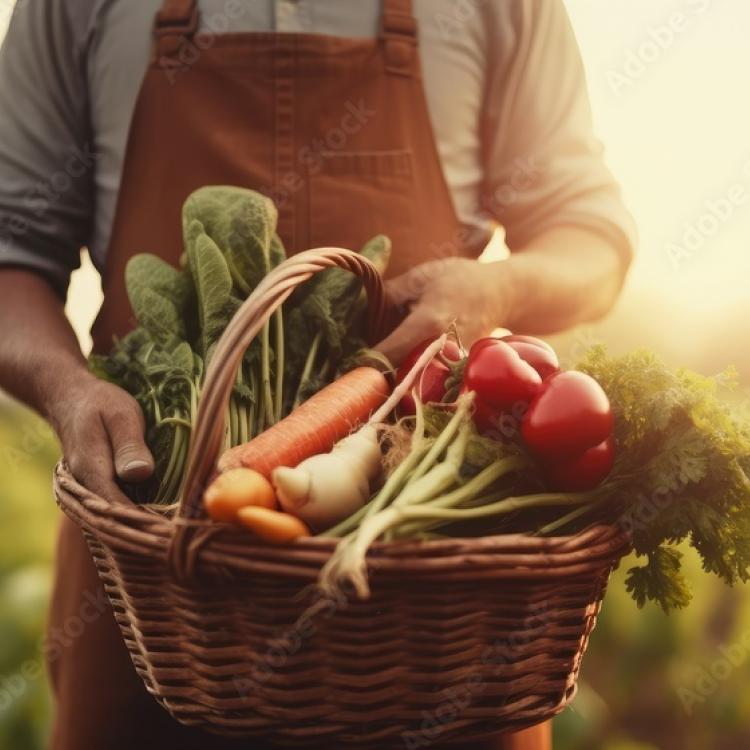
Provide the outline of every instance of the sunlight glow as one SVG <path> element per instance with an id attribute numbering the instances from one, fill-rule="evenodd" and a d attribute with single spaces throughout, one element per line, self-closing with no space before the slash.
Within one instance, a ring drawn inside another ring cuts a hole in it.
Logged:
<path id="1" fill-rule="evenodd" d="M 750 45 L 746 44 L 750 21 L 750 2 L 739 0 L 566 0 L 584 59 L 598 135 L 606 144 L 608 162 L 621 182 L 628 204 L 636 217 L 642 238 L 639 254 L 625 292 L 613 315 L 584 335 L 609 341 L 619 350 L 641 345 L 653 347 L 671 358 L 708 370 L 733 362 L 746 372 L 750 371 L 750 353 L 745 343 L 750 299 L 744 287 L 750 275 L 750 79 Z M 69 313 L 83 343 L 88 342 L 88 327 L 100 300 L 99 280 L 88 262 L 74 275 Z M 13 0 L 0 0 L 0 39 L 7 23 Z"/>

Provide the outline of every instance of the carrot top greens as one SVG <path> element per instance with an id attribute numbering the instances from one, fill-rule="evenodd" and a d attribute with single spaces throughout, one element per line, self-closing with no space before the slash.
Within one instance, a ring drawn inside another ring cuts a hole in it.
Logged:
<path id="1" fill-rule="evenodd" d="M 626 585 L 639 605 L 654 599 L 665 609 L 685 606 L 691 599 L 690 585 L 681 572 L 682 554 L 676 545 L 686 540 L 700 555 L 704 569 L 731 584 L 749 579 L 750 551 L 750 420 L 723 395 L 734 385 L 734 374 L 730 371 L 718 377 L 705 377 L 684 369 L 670 370 L 653 353 L 642 351 L 611 358 L 600 345 L 592 349 L 578 367 L 597 379 L 608 395 L 615 413 L 615 427 L 618 447 L 616 463 L 610 478 L 596 491 L 607 499 L 606 516 L 616 518 L 632 535 L 635 552 L 645 557 L 644 565 L 630 569 Z"/>

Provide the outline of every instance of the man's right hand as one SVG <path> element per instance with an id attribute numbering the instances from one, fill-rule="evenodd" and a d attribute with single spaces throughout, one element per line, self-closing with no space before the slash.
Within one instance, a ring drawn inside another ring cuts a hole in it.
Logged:
<path id="1" fill-rule="evenodd" d="M 47 415 L 62 444 L 64 455 L 73 474 L 86 488 L 103 497 L 110 498 L 123 495 L 115 482 L 115 477 L 129 483 L 144 481 L 154 472 L 154 460 L 144 440 L 144 418 L 138 402 L 128 393 L 115 385 L 100 380 L 86 371 L 75 375 L 75 382 L 63 384 L 51 394 L 46 405 Z"/>
<path id="2" fill-rule="evenodd" d="M 63 301 L 42 276 L 32 271 L 10 267 L 0 269 L 0 330 L 4 331 L 0 345 L 0 387 L 39 412 L 50 422 L 60 438 L 65 456 L 75 477 L 90 490 L 110 499 L 125 497 L 116 484 L 116 477 L 127 482 L 143 481 L 154 471 L 154 461 L 144 441 L 144 419 L 138 404 L 132 396 L 116 386 L 98 379 L 89 371 L 75 335 L 65 316 Z"/>

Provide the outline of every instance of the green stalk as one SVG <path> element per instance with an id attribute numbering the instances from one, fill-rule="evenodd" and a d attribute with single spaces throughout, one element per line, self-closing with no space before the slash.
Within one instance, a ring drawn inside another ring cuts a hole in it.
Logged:
<path id="1" fill-rule="evenodd" d="M 171 496 L 171 489 L 174 482 L 174 478 L 179 470 L 179 462 L 182 431 L 181 426 L 175 426 L 168 464 L 161 482 L 160 483 L 160 489 L 157 495 L 157 502 L 162 503 Z"/>
<path id="2" fill-rule="evenodd" d="M 564 527 L 569 523 L 583 516 L 588 513 L 593 511 L 604 502 L 604 498 L 594 502 L 590 505 L 585 505 L 574 510 L 556 520 L 549 523 L 538 530 L 534 535 L 541 536 L 548 535 Z"/>
<path id="3" fill-rule="evenodd" d="M 250 367 L 249 372 L 249 379 L 250 387 L 254 397 L 254 399 L 249 410 L 248 417 L 248 431 L 250 439 L 256 435 L 256 423 L 258 427 L 258 432 L 260 432 L 262 427 L 256 419 L 259 399 L 257 392 L 257 381 L 254 367 Z"/>
<path id="4" fill-rule="evenodd" d="M 179 500 L 182 496 L 186 473 L 186 465 L 189 449 L 190 437 L 189 432 L 184 438 L 181 443 L 178 467 L 178 482 L 173 496 L 175 505 L 179 503 Z"/>
<path id="5" fill-rule="evenodd" d="M 271 384 L 270 361 L 270 325 L 267 321 L 262 330 L 261 340 L 262 344 L 262 382 L 265 420 L 266 426 L 271 426 L 274 422 L 274 405 Z"/>
<path id="6" fill-rule="evenodd" d="M 239 427 L 239 417 L 236 398 L 234 395 L 230 398 L 229 407 L 229 439 L 230 447 L 238 445 Z"/>
<path id="7" fill-rule="evenodd" d="M 191 381 L 190 386 L 190 419 L 191 425 L 194 424 L 198 409 L 198 403 L 200 391 L 200 387 L 199 383 L 195 381 Z"/>
<path id="8" fill-rule="evenodd" d="M 447 448 L 445 459 L 436 465 L 428 472 L 414 481 L 410 481 L 402 492 L 393 502 L 393 506 L 404 507 L 414 503 L 421 503 L 438 495 L 460 479 L 459 472 L 464 459 L 470 431 L 470 426 L 468 422 L 464 422 L 461 426 L 457 437 Z M 434 449 L 434 444 L 420 465 L 425 463 Z"/>
<path id="9" fill-rule="evenodd" d="M 341 545 L 324 569 L 321 575 L 321 584 L 327 588 L 334 588 L 344 579 L 351 581 L 360 597 L 365 598 L 369 593 L 365 558 L 368 549 L 378 538 L 389 530 L 400 526 L 405 521 L 425 521 L 430 522 L 435 520 L 458 521 L 502 515 L 529 508 L 590 503 L 590 497 L 585 494 L 566 494 L 545 493 L 534 495 L 506 498 L 478 508 L 442 508 L 425 505 L 391 506 L 366 519 L 358 530 L 342 541 Z M 414 525 L 420 532 L 424 525 Z"/>
<path id="10" fill-rule="evenodd" d="M 244 397 L 238 396 L 236 406 L 238 419 L 236 441 L 235 445 L 242 444 L 248 441 L 247 427 L 248 427 L 247 409 L 245 404 Z M 243 368 L 241 363 L 237 370 L 236 381 L 237 385 L 243 385 Z"/>
<path id="11" fill-rule="evenodd" d="M 283 312 L 280 306 L 274 314 L 275 340 L 275 364 L 276 370 L 274 415 L 274 419 L 277 423 L 282 417 L 283 402 L 284 372 L 285 361 L 284 342 Z"/>
<path id="12" fill-rule="evenodd" d="M 440 456 L 447 448 L 454 438 L 462 424 L 473 402 L 471 397 L 462 397 L 457 403 L 457 408 L 450 420 L 433 444 L 431 448 L 409 478 L 406 484 L 407 487 L 416 481 L 425 474 L 436 463 Z"/>
<path id="13" fill-rule="evenodd" d="M 149 380 L 149 389 L 148 394 L 151 399 L 154 411 L 154 420 L 155 424 L 160 423 L 162 419 L 161 414 L 161 409 L 157 395 L 156 390 Z"/>
<path id="14" fill-rule="evenodd" d="M 496 491 L 487 493 L 483 497 L 482 493 L 504 476 L 526 466 L 526 461 L 520 457 L 514 456 L 498 460 L 491 464 L 466 483 L 451 492 L 436 498 L 427 498 L 422 502 L 429 503 L 429 508 L 458 508 L 471 501 L 471 508 L 486 506 L 508 498 L 504 491 Z M 437 520 L 431 523 L 417 522 L 413 524 L 408 524 L 399 530 L 398 535 L 402 537 L 409 537 L 415 533 L 441 525 L 443 521 Z"/>
<path id="15" fill-rule="evenodd" d="M 390 476 L 380 490 L 367 504 L 335 526 L 321 533 L 320 536 L 329 537 L 343 537 L 356 529 L 362 520 L 375 514 L 388 504 L 391 499 L 397 494 L 403 481 L 415 464 L 428 449 L 428 443 L 414 449 Z"/>
<path id="16" fill-rule="evenodd" d="M 248 430 L 248 424 L 247 409 L 243 401 L 239 401 L 237 406 L 238 414 L 238 425 L 237 444 L 243 444 L 249 441 Z"/>
<path id="17" fill-rule="evenodd" d="M 419 537 L 419 535 L 428 533 L 431 529 L 445 525 L 442 520 L 436 520 L 429 522 L 421 520 L 403 524 L 387 533 L 385 538 L 389 541 L 396 539 L 413 539 Z M 504 499 L 508 496 L 503 489 L 480 496 L 476 498 L 471 507 L 481 507 Z M 429 507 L 435 507 L 435 504 L 431 503 Z"/>
<path id="18" fill-rule="evenodd" d="M 476 497 L 502 477 L 526 466 L 526 461 L 520 457 L 514 456 L 495 461 L 466 483 L 452 492 L 435 499 L 426 498 L 423 502 L 429 502 L 431 508 L 443 508 L 458 507 Z"/>
<path id="19" fill-rule="evenodd" d="M 322 339 L 322 332 L 320 330 L 313 339 L 305 361 L 293 404 L 294 409 L 300 404 L 303 387 L 309 379 Z"/>
<path id="20" fill-rule="evenodd" d="M 258 413 L 256 426 L 257 426 L 259 432 L 263 431 L 267 425 L 265 421 L 265 400 L 262 398 L 258 398 Z"/>
<path id="21" fill-rule="evenodd" d="M 540 494 L 506 498 L 495 503 L 476 508 L 442 508 L 429 505 L 419 506 L 409 506 L 400 508 L 404 518 L 415 519 L 438 519 L 456 521 L 495 516 L 533 508 L 577 505 L 590 503 L 590 497 L 584 493 L 575 494 L 547 493 Z"/>
<path id="22" fill-rule="evenodd" d="M 170 425 L 181 426 L 190 429 L 192 425 L 188 418 L 174 416 L 164 418 L 158 423 L 161 425 Z"/>
<path id="23" fill-rule="evenodd" d="M 430 449 L 431 442 L 425 438 L 425 430 L 424 411 L 421 403 L 417 398 L 416 403 L 416 419 L 415 428 L 410 441 L 411 447 L 410 453 L 392 473 L 372 502 L 367 505 L 364 517 L 370 517 L 379 511 L 401 492 L 409 478 L 411 472 Z"/>

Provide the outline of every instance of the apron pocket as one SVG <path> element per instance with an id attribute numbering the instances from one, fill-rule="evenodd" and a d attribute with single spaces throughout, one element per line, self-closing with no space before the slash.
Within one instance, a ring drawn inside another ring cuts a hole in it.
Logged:
<path id="1" fill-rule="evenodd" d="M 388 276 L 393 276 L 409 269 L 409 248 L 415 248 L 414 225 L 414 190 L 411 152 L 406 150 L 395 151 L 319 152 L 320 158 L 310 165 L 308 177 L 310 247 L 337 245 L 358 251 L 366 241 L 378 234 L 387 234 L 394 245 Z"/>

